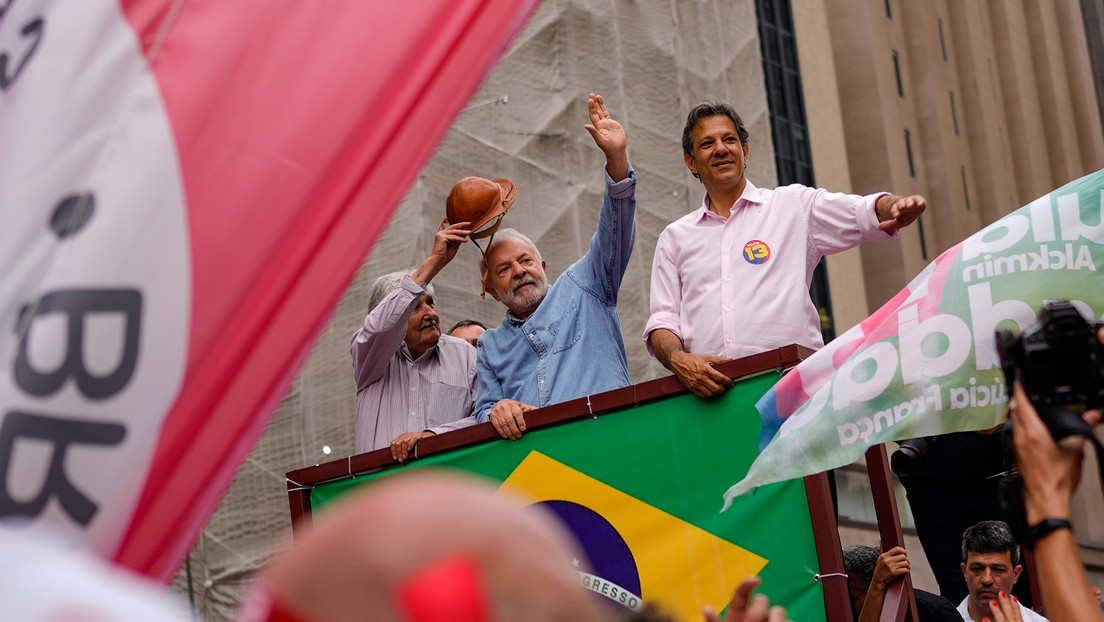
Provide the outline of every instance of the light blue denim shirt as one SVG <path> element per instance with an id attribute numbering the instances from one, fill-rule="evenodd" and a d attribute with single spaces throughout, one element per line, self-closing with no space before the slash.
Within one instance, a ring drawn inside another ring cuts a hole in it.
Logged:
<path id="1" fill-rule="evenodd" d="M 606 190 L 599 217 L 598 228 L 591 240 L 588 252 L 557 279 L 535 312 L 523 322 L 508 312 L 501 325 L 484 333 L 479 339 L 477 362 L 479 386 L 475 412 L 478 422 L 486 422 L 494 405 L 502 399 L 510 399 L 540 407 L 631 385 L 618 313 L 616 308 L 619 290 L 635 241 L 636 177 L 630 165 L 628 176 L 616 184 L 605 172 Z"/>

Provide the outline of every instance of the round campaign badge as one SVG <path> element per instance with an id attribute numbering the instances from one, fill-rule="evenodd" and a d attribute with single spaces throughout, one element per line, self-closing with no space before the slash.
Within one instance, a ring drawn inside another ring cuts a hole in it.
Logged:
<path id="1" fill-rule="evenodd" d="M 766 243 L 758 240 L 753 240 L 744 245 L 743 251 L 743 255 L 747 262 L 754 264 L 764 264 L 770 257 L 771 252 Z"/>

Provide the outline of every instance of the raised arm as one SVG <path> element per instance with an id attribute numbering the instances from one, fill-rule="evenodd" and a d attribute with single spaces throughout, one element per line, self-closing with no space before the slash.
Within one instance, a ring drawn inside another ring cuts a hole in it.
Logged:
<path id="1" fill-rule="evenodd" d="M 588 97 L 588 111 L 592 122 L 585 126 L 597 145 L 606 156 L 606 186 L 599 216 L 598 229 L 592 237 L 589 250 L 584 259 L 586 271 L 594 281 L 583 288 L 603 297 L 603 302 L 609 305 L 616 304 L 621 283 L 633 249 L 635 240 L 636 178 L 627 157 L 627 137 L 621 124 L 612 119 L 601 96 L 592 94 Z"/>
<path id="2" fill-rule="evenodd" d="M 455 256 L 460 244 L 466 241 L 470 230 L 466 228 L 470 223 L 462 221 L 436 233 L 432 250 L 422 264 L 378 305 L 366 315 L 363 325 L 350 339 L 350 352 L 353 360 L 354 376 L 358 392 L 381 378 L 391 358 L 401 345 L 406 335 L 406 322 L 426 291 L 426 287 L 432 279 Z"/>
<path id="3" fill-rule="evenodd" d="M 350 353 L 352 357 L 356 387 L 358 392 L 379 380 L 383 376 L 392 357 L 403 342 L 407 331 L 407 320 L 425 293 L 425 287 L 414 282 L 408 277 L 404 277 L 397 287 L 381 302 L 367 314 L 362 325 L 353 335 L 350 341 Z"/>

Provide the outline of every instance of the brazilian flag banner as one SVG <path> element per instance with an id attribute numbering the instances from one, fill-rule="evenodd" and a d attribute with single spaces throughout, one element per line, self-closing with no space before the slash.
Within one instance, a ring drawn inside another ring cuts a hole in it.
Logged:
<path id="1" fill-rule="evenodd" d="M 826 621 L 823 590 L 815 578 L 818 563 L 803 480 L 791 480 L 760 487 L 755 493 L 738 497 L 723 513 L 723 495 L 732 482 L 743 478 L 757 455 L 761 421 L 754 404 L 779 378 L 773 373 L 742 380 L 722 396 L 704 401 L 689 393 L 568 423 L 529 431 L 519 441 L 498 440 L 427 457 L 366 476 L 316 485 L 310 492 L 310 505 L 317 514 L 346 493 L 406 469 L 446 467 L 482 475 L 532 499 L 558 516 L 578 540 L 579 585 L 630 609 L 652 601 L 681 620 L 701 620 L 701 606 L 725 607 L 736 585 L 746 576 L 758 574 L 772 603 L 786 606 L 792 620 Z"/>

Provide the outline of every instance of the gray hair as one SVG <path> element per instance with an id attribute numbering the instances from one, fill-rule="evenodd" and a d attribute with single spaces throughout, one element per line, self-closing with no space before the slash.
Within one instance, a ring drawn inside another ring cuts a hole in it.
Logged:
<path id="1" fill-rule="evenodd" d="M 852 545 L 843 549 L 842 554 L 844 567 L 847 574 L 849 582 L 867 589 L 871 583 L 879 555 L 878 550 L 872 547 L 863 545 Z"/>
<path id="2" fill-rule="evenodd" d="M 511 239 L 517 239 L 522 241 L 528 245 L 534 252 L 538 261 L 543 261 L 541 254 L 532 240 L 517 230 L 510 228 L 504 228 L 499 230 L 493 235 L 492 240 L 483 253 L 479 256 L 478 263 L 479 275 L 482 276 L 487 268 L 486 262 L 493 249 L 501 243 Z"/>
<path id="3" fill-rule="evenodd" d="M 375 280 L 370 290 L 369 307 L 369 313 L 377 307 L 383 300 L 389 294 L 396 289 L 405 276 L 411 275 L 415 272 L 416 268 L 398 271 L 382 275 Z M 433 295 L 433 288 L 431 284 L 426 284 L 426 295 Z"/>
<path id="4" fill-rule="evenodd" d="M 961 550 L 962 562 L 966 563 L 968 552 L 983 553 L 998 553 L 1009 552 L 1013 566 L 1020 564 L 1020 547 L 1016 542 L 1011 532 L 1009 525 L 1002 521 L 992 520 L 980 522 L 966 530 L 963 535 Z"/>

